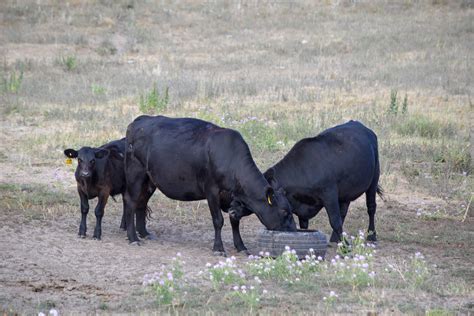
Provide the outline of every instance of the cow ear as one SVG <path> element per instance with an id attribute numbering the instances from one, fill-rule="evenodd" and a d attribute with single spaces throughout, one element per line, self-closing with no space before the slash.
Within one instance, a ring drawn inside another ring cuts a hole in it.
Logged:
<path id="1" fill-rule="evenodd" d="M 109 155 L 110 151 L 106 149 L 97 149 L 94 154 L 96 159 L 101 159 L 107 157 Z"/>
<path id="2" fill-rule="evenodd" d="M 278 189 L 280 188 L 280 184 L 278 182 L 275 177 L 275 172 L 274 168 L 271 168 L 267 170 L 264 175 L 269 184 L 273 187 L 273 188 Z"/>
<path id="3" fill-rule="evenodd" d="M 124 155 L 123 153 L 119 151 L 114 148 L 111 148 L 109 152 L 110 157 L 113 158 L 120 160 L 123 160 L 124 159 Z"/>
<path id="4" fill-rule="evenodd" d="M 272 187 L 269 187 L 266 191 L 266 198 L 268 205 L 272 206 L 275 205 L 276 201 L 275 200 L 274 191 Z"/>
<path id="5" fill-rule="evenodd" d="M 71 158 L 77 158 L 78 156 L 78 152 L 76 150 L 72 149 L 68 149 L 64 150 L 64 153 L 66 157 Z"/>

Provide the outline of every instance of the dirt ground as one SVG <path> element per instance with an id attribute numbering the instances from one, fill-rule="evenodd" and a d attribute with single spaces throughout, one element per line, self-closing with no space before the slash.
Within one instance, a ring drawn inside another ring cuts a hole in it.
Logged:
<path id="1" fill-rule="evenodd" d="M 1 258 L 0 275 L 0 301 L 4 307 L 9 306 L 18 311 L 33 313 L 42 307 L 41 302 L 52 302 L 59 310 L 93 312 L 103 301 L 114 310 L 133 309 L 134 305 L 123 300 L 144 300 L 137 297 L 143 291 L 142 282 L 143 274 L 155 272 L 160 265 L 168 263 L 177 252 L 181 252 L 185 260 L 192 264 L 187 272 L 192 275 L 203 269 L 207 262 L 215 262 L 220 259 L 212 254 L 213 231 L 209 213 L 203 213 L 202 220 L 190 225 L 178 225 L 174 222 L 164 219 L 152 220 L 149 225 L 149 230 L 157 235 L 158 241 L 143 241 L 143 246 L 129 246 L 125 233 L 119 229 L 120 213 L 105 215 L 103 222 L 103 237 L 101 241 L 93 240 L 90 235 L 91 228 L 95 223 L 93 214 L 89 214 L 89 237 L 81 240 L 77 235 L 79 216 L 61 216 L 54 220 L 31 220 L 26 222 L 24 217 L 11 212 L 1 213 L 0 239 L 4 240 L 0 247 Z M 254 249 L 253 240 L 261 224 L 253 217 L 243 221 L 242 235 L 249 249 Z M 237 253 L 233 247 L 230 226 L 227 222 L 223 231 L 223 240 L 229 256 L 233 255 L 239 258 L 246 258 L 246 255 Z M 154 217 L 159 218 L 159 212 L 156 210 Z"/>
<path id="2" fill-rule="evenodd" d="M 129 246 L 125 233 L 119 229 L 121 203 L 110 201 L 103 222 L 103 238 L 100 242 L 91 238 L 91 230 L 95 222 L 93 214 L 89 214 L 89 236 L 85 239 L 78 238 L 79 211 L 47 219 L 26 218 L 21 214 L 15 214 L 14 209 L 0 213 L 0 259 L 0 302 L 4 309 L 30 314 L 53 307 L 68 314 L 75 312 L 86 313 L 130 312 L 152 308 L 152 298 L 144 293 L 142 282 L 143 274 L 155 272 L 161 264 L 168 264 L 175 253 L 180 252 L 187 263 L 185 270 L 188 277 L 196 276 L 207 262 L 215 263 L 222 258 L 212 255 L 213 230 L 210 216 L 207 212 L 205 202 L 198 211 L 199 220 L 189 222 L 172 219 L 160 213 L 159 200 L 151 204 L 154 210 L 153 218 L 149 223 L 149 229 L 157 235 L 157 241 L 144 241 L 141 246 Z M 405 241 L 401 243 L 395 240 L 397 226 L 392 221 L 405 221 L 413 217 L 414 207 L 435 205 L 438 201 L 427 198 L 402 204 L 389 195 L 388 202 L 381 202 L 378 209 L 378 224 L 379 240 L 377 250 L 381 254 L 381 261 L 385 257 L 404 256 L 417 250 L 426 255 L 430 263 L 438 266 L 438 273 L 449 275 L 455 272 L 462 273 L 467 283 L 474 281 L 471 262 L 466 260 L 474 248 L 468 240 L 450 242 L 441 236 L 439 243 L 434 240 L 439 237 L 437 231 L 455 229 L 468 233 L 472 241 L 472 217 L 462 224 L 445 220 L 433 221 L 431 225 L 418 227 L 413 233 L 435 241 L 427 245 L 420 240 Z M 251 253 L 257 253 L 254 242 L 257 233 L 262 227 L 254 215 L 242 220 L 242 236 Z M 364 229 L 367 219 L 363 204 L 358 201 L 353 205 L 348 217 L 346 227 Z M 464 312 L 472 312 L 472 295 L 458 301 L 440 298 L 438 303 L 449 308 Z M 223 241 L 229 256 L 236 256 L 238 260 L 246 261 L 248 256 L 236 252 L 232 244 L 231 228 L 227 219 L 223 231 Z M 325 215 L 319 215 L 316 219 L 327 235 L 329 231 Z M 328 249 L 328 258 L 335 256 L 335 247 Z M 400 312 L 397 306 L 391 311 Z"/>

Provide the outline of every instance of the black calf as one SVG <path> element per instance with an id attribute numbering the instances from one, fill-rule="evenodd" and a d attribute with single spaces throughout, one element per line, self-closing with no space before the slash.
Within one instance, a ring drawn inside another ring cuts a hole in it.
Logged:
<path id="1" fill-rule="evenodd" d="M 105 206 L 109 197 L 119 194 L 123 194 L 125 190 L 124 157 L 125 147 L 125 138 L 110 142 L 98 148 L 87 147 L 83 147 L 78 151 L 71 149 L 65 149 L 64 154 L 69 158 L 77 158 L 78 164 L 75 174 L 80 201 L 82 215 L 79 230 L 79 236 L 85 239 L 87 228 L 86 220 L 89 209 L 89 204 L 88 200 L 98 197 L 98 202 L 95 209 L 96 225 L 93 237 L 96 239 L 101 239 L 101 224 Z M 125 217 L 122 215 L 121 228 L 126 229 Z"/>

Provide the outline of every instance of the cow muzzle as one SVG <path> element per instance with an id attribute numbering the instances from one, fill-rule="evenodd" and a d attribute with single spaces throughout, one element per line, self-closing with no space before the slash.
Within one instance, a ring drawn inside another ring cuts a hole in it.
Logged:
<path id="1" fill-rule="evenodd" d="M 84 178 L 89 178 L 91 176 L 91 172 L 87 171 L 81 171 L 80 174 L 81 177 Z"/>

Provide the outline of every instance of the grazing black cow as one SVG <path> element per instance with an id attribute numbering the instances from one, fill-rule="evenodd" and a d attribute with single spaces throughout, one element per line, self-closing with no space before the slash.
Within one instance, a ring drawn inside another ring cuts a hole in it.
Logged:
<path id="1" fill-rule="evenodd" d="M 80 197 L 82 217 L 78 235 L 82 238 L 86 237 L 87 226 L 86 221 L 89 208 L 88 200 L 98 197 L 98 202 L 95 209 L 96 225 L 93 237 L 99 240 L 101 239 L 101 224 L 105 206 L 109 197 L 124 193 L 126 185 L 124 169 L 125 138 L 113 141 L 103 145 L 99 148 L 83 147 L 77 151 L 73 149 L 65 149 L 64 154 L 69 158 L 78 158 L 78 165 L 75 174 L 78 192 Z M 122 215 L 121 228 L 126 229 L 125 217 Z"/>
<path id="2" fill-rule="evenodd" d="M 144 219 L 144 209 L 156 187 L 168 197 L 175 200 L 190 201 L 207 199 L 213 221 L 215 236 L 213 249 L 215 253 L 225 254 L 221 236 L 223 221 L 221 210 L 227 210 L 234 201 L 254 212 L 260 220 L 268 229 L 279 230 L 297 230 L 286 197 L 273 190 L 253 161 L 249 148 L 239 133 L 233 130 L 220 127 L 205 121 L 189 118 L 177 118 L 140 116 L 128 126 L 125 165 L 127 188 L 125 196 L 128 237 L 131 243 L 138 241 L 133 221 L 133 214 L 136 213 L 137 231 L 142 236 L 149 236 Z M 239 251 L 246 250 L 241 240 L 237 221 L 231 220 L 234 235 L 234 244 Z"/>
<path id="3" fill-rule="evenodd" d="M 329 241 L 334 242 L 341 240 L 344 220 L 346 216 L 350 202 L 355 200 L 364 193 L 366 194 L 366 203 L 369 215 L 368 240 L 376 241 L 375 223 L 376 201 L 376 193 L 382 196 L 382 191 L 378 184 L 380 172 L 377 138 L 374 132 L 357 121 L 350 121 L 346 123 L 326 130 L 315 137 L 304 139 L 295 144 L 285 157 L 263 174 L 274 189 L 283 188 L 295 214 L 299 217 L 300 227 L 306 229 L 309 219 L 313 217 L 324 207 L 327 212 L 333 232 Z"/>

